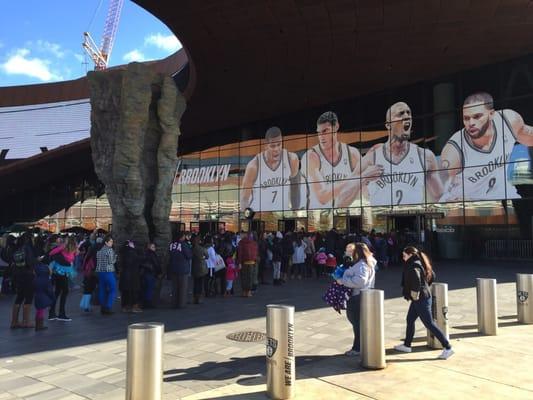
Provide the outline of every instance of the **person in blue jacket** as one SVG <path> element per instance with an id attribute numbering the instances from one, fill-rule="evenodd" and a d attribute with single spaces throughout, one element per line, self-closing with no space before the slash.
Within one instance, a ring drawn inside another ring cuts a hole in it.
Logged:
<path id="1" fill-rule="evenodd" d="M 172 303 L 174 308 L 184 308 L 187 300 L 188 278 L 191 272 L 191 268 L 192 250 L 189 244 L 185 240 L 185 232 L 181 232 L 177 234 L 177 240 L 170 244 L 170 254 L 168 270 L 168 275 L 172 282 Z"/>
<path id="2" fill-rule="evenodd" d="M 35 323 L 35 330 L 38 331 L 48 329 L 44 324 L 44 318 L 46 309 L 54 303 L 55 298 L 50 278 L 51 272 L 48 266 L 38 261 L 34 267 L 34 272 L 35 276 L 33 281 L 34 291 L 34 302 L 36 310 Z"/>

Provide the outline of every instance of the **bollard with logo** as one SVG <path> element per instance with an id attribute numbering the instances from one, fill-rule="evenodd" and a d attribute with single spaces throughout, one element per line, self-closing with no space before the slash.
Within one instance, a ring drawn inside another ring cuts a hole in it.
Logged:
<path id="1" fill-rule="evenodd" d="M 270 398 L 275 399 L 291 399 L 294 395 L 295 373 L 294 338 L 294 307 L 285 305 L 267 305 L 267 315 L 266 330 L 267 334 L 266 347 L 267 377 L 267 393 Z"/>
<path id="2" fill-rule="evenodd" d="M 162 396 L 163 368 L 163 346 L 164 324 L 160 323 L 139 323 L 128 326 L 127 351 L 126 397 L 126 400 L 161 400 Z"/>
<path id="3" fill-rule="evenodd" d="M 431 285 L 432 303 L 432 317 L 436 324 L 441 330 L 446 338 L 449 339 L 448 311 L 448 285 L 444 283 L 434 283 Z M 430 349 L 441 349 L 442 346 L 438 339 L 427 329 L 427 344 Z"/>
<path id="4" fill-rule="evenodd" d="M 517 299 L 517 308 L 518 322 L 524 324 L 533 324 L 533 304 L 531 304 L 532 299 L 530 298 L 533 293 L 533 274 L 522 274 L 518 273 L 516 277 Z"/>
<path id="5" fill-rule="evenodd" d="M 498 335 L 498 327 L 497 296 L 497 290 L 496 279 L 477 278 L 477 307 L 478 329 L 479 332 L 486 335 Z"/>

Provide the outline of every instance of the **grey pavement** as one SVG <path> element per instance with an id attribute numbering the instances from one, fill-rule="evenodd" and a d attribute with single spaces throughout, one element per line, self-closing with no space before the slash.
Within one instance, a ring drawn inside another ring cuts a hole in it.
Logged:
<path id="1" fill-rule="evenodd" d="M 265 364 L 265 347 L 263 343 L 244 343 L 227 340 L 228 334 L 246 330 L 265 332 L 265 313 L 267 303 L 282 303 L 295 305 L 297 373 L 299 379 L 313 378 L 343 388 L 350 393 L 349 398 L 392 398 L 385 389 L 376 386 L 365 388 L 346 381 L 346 377 L 355 372 L 365 373 L 356 361 L 341 354 L 350 347 L 352 340 L 351 327 L 344 314 L 340 315 L 322 301 L 321 297 L 330 283 L 324 279 L 293 280 L 282 286 L 262 285 L 254 298 L 207 298 L 202 305 L 191 305 L 181 310 L 165 308 L 148 310 L 141 314 L 123 314 L 119 312 L 109 317 L 102 316 L 96 311 L 89 315 L 80 312 L 77 307 L 81 295 L 78 290 L 71 293 L 67 313 L 73 318 L 72 322 L 50 321 L 48 331 L 38 332 L 23 329 L 9 330 L 9 317 L 13 297 L 0 297 L 0 311 L 4 317 L 0 322 L 0 399 L 123 399 L 125 395 L 126 343 L 127 326 L 131 323 L 157 321 L 165 323 L 164 399 L 175 399 L 191 396 L 204 394 L 218 390 L 251 387 L 258 384 L 264 386 Z M 489 277 L 498 279 L 499 322 L 502 329 L 509 328 L 507 335 L 511 338 L 512 329 L 516 328 L 521 340 L 525 337 L 533 340 L 533 325 L 518 328 L 516 323 L 515 276 L 517 272 L 533 273 L 533 263 L 499 262 L 467 262 L 457 263 L 443 262 L 436 265 L 437 281 L 449 283 L 449 316 L 452 343 L 459 351 L 454 357 L 457 361 L 457 371 L 468 366 L 468 357 L 463 358 L 462 351 L 481 358 L 493 348 L 468 345 L 471 339 L 484 343 L 476 332 L 476 308 L 475 277 Z M 393 372 L 395 367 L 401 365 L 402 359 L 391 354 L 391 346 L 401 341 L 405 328 L 404 319 L 408 304 L 400 296 L 400 267 L 378 271 L 376 287 L 385 290 L 385 330 L 389 367 L 381 372 L 382 381 L 392 385 L 403 383 Z M 494 382 L 494 393 L 516 392 L 515 397 L 533 398 L 533 381 L 517 382 L 520 373 Z M 435 358 L 438 352 L 425 352 L 425 329 L 417 322 L 415 357 L 422 361 Z M 430 364 L 425 380 L 441 377 L 442 369 Z M 506 343 L 520 354 L 520 344 L 509 339 Z M 533 377 L 533 363 L 515 368 L 525 368 Z M 476 373 L 472 371 L 462 371 L 459 380 Z M 502 361 L 500 367 L 513 368 L 513 364 Z M 533 354 L 529 352 L 527 360 L 533 360 Z M 250 394 L 235 398 L 252 398 Z M 465 392 L 462 398 L 468 398 L 470 392 Z"/>

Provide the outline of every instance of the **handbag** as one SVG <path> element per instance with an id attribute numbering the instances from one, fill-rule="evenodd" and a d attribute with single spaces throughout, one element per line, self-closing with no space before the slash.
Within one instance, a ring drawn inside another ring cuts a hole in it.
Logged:
<path id="1" fill-rule="evenodd" d="M 226 266 L 224 261 L 221 255 L 217 254 L 216 255 L 216 260 L 214 268 L 214 271 L 217 272 L 225 268 Z"/>

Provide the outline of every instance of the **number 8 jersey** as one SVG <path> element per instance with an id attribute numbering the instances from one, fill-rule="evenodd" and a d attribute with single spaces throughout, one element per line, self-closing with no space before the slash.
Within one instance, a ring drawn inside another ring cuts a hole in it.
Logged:
<path id="1" fill-rule="evenodd" d="M 256 157 L 258 164 L 258 173 L 254 183 L 254 187 L 252 193 L 252 199 L 250 207 L 254 210 L 259 211 L 278 211 L 291 209 L 290 198 L 289 194 L 291 189 L 290 184 L 291 167 L 287 150 L 283 148 L 281 156 L 281 160 L 274 170 L 266 163 L 264 152 L 259 153 Z"/>
<path id="2" fill-rule="evenodd" d="M 455 133 L 448 142 L 458 151 L 462 158 L 463 170 L 462 170 L 464 189 L 464 200 L 494 200 L 520 198 L 514 186 L 506 181 L 505 164 L 510 158 L 516 140 L 513 132 L 507 120 L 502 115 L 500 110 L 494 113 L 493 122 L 494 136 L 491 146 L 487 151 L 475 147 L 464 129 Z M 458 190 L 462 189 L 459 184 Z"/>

